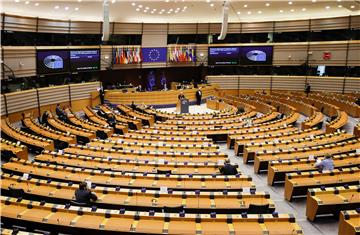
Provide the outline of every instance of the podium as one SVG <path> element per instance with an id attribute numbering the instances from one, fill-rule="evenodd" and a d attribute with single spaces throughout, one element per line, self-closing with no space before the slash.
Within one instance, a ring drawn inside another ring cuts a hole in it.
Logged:
<path id="1" fill-rule="evenodd" d="M 187 99 L 181 99 L 183 100 L 178 100 L 176 107 L 176 111 L 182 113 L 189 113 L 189 100 Z"/>

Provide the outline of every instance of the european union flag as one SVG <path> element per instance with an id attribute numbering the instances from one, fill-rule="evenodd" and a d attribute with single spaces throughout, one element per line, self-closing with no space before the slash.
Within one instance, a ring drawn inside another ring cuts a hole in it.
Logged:
<path id="1" fill-rule="evenodd" d="M 162 62 L 166 62 L 167 56 L 167 48 L 165 47 L 160 47 L 158 48 L 142 48 L 143 63 L 151 63 Z"/>

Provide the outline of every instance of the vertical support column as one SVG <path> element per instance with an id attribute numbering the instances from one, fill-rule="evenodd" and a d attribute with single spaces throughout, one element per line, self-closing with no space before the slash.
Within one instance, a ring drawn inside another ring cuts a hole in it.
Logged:
<path id="1" fill-rule="evenodd" d="M 40 118 L 41 114 L 41 109 L 40 106 L 41 108 L 40 102 L 39 93 L 38 89 L 36 89 L 37 103 L 39 115 Z"/>
<path id="2" fill-rule="evenodd" d="M 6 94 L 3 95 L 4 99 L 5 109 L 6 113 L 6 117 L 8 117 L 8 110 L 7 101 Z"/>
<path id="3" fill-rule="evenodd" d="M 72 107 L 72 103 L 71 92 L 71 88 L 69 83 L 68 87 L 69 99 L 70 107 Z"/>

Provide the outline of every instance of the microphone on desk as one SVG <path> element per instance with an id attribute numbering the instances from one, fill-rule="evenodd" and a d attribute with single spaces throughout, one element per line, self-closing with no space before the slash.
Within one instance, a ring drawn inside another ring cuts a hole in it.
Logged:
<path id="1" fill-rule="evenodd" d="M 349 204 L 351 202 L 354 196 L 354 194 L 352 194 L 349 200 Z"/>

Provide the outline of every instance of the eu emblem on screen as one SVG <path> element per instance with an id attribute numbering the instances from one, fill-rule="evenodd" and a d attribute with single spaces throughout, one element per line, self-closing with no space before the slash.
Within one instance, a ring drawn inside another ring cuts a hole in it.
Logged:
<path id="1" fill-rule="evenodd" d="M 163 62 L 166 62 L 167 52 L 167 48 L 142 48 L 142 52 L 143 60 L 144 63 Z"/>
<path id="2" fill-rule="evenodd" d="M 46 57 L 45 57 L 43 62 L 45 66 L 51 69 L 62 69 L 64 65 L 63 60 L 60 56 L 56 55 L 50 55 Z"/>

